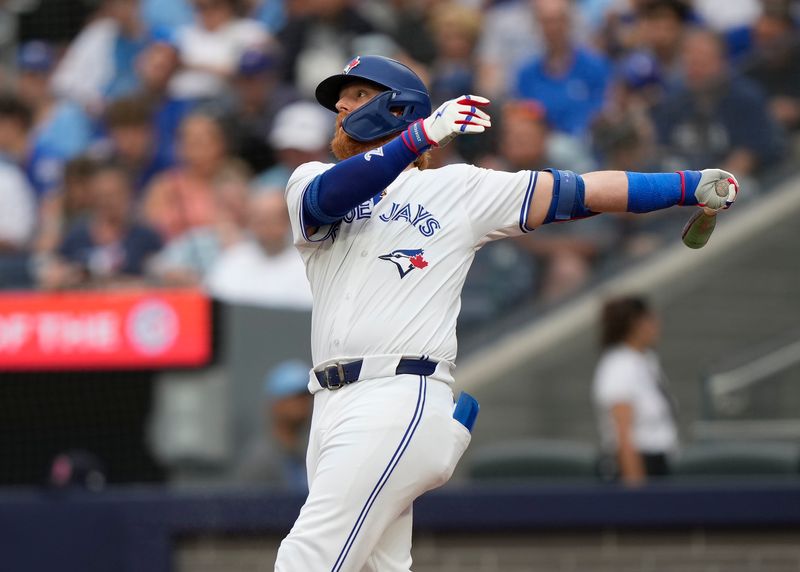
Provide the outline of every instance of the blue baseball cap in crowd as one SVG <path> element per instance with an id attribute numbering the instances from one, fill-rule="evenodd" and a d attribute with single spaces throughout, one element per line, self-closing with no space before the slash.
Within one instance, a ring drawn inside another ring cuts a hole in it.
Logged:
<path id="1" fill-rule="evenodd" d="M 54 52 L 51 46 L 45 42 L 36 40 L 25 42 L 19 47 L 17 55 L 17 66 L 21 71 L 48 72 L 53 69 L 55 62 Z"/>
<path id="2" fill-rule="evenodd" d="M 265 379 L 263 388 L 266 395 L 273 399 L 278 399 L 308 393 L 308 387 L 310 366 L 306 363 L 300 360 L 288 360 L 280 363 L 269 371 Z"/>
<path id="3" fill-rule="evenodd" d="M 155 44 L 166 44 L 176 49 L 179 47 L 178 42 L 179 42 L 178 33 L 175 29 L 165 26 L 155 26 L 150 32 L 150 43 Z"/>
<path id="4" fill-rule="evenodd" d="M 617 68 L 617 76 L 624 84 L 633 89 L 639 89 L 651 85 L 655 85 L 661 83 L 662 79 L 661 73 L 657 62 L 653 56 L 643 52 L 634 52 L 622 59 Z"/>
<path id="5" fill-rule="evenodd" d="M 240 59 L 238 67 L 238 74 L 244 76 L 253 76 L 264 72 L 273 70 L 278 67 L 278 59 L 276 55 L 260 49 L 249 49 L 243 53 Z"/>

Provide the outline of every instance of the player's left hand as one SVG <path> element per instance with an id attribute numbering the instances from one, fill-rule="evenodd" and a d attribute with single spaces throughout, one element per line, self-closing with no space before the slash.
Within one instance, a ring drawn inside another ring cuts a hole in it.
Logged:
<path id="1" fill-rule="evenodd" d="M 713 211 L 730 208 L 735 201 L 739 190 L 739 186 L 738 182 L 732 173 L 719 169 L 706 169 L 701 171 L 701 177 L 699 182 L 695 191 L 695 196 L 698 202 L 698 206 Z"/>
<path id="2" fill-rule="evenodd" d="M 482 133 L 491 126 L 491 117 L 481 109 L 489 105 L 489 100 L 480 96 L 470 95 L 464 95 L 445 102 L 430 116 L 422 121 L 427 138 L 432 145 L 440 147 L 444 146 L 457 136 L 463 134 L 473 134 Z"/>

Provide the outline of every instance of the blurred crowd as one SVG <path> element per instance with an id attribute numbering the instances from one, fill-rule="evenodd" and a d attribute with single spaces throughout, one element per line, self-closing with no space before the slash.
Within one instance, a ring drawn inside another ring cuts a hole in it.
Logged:
<path id="1" fill-rule="evenodd" d="M 134 284 L 203 287 L 222 300 L 309 309 L 311 301 L 302 263 L 292 247 L 283 190 L 290 173 L 304 161 L 328 161 L 334 116 L 313 101 L 314 86 L 357 54 L 373 53 L 397 58 L 415 69 L 428 84 L 435 104 L 467 92 L 491 97 L 496 127 L 485 137 L 462 138 L 432 154 L 432 167 L 463 161 L 501 170 L 557 168 L 586 172 L 598 168 L 650 171 L 719 167 L 735 172 L 751 196 L 760 192 L 758 183 L 796 158 L 800 128 L 800 6 L 789 0 L 414 0 L 92 0 L 90 16 L 69 43 L 30 38 L 15 43 L 4 74 L 5 88 L 0 96 L 0 288 L 106 288 Z M 685 214 L 670 212 L 646 217 L 599 217 L 573 225 L 552 225 L 519 240 L 494 243 L 479 253 L 465 291 L 462 324 L 478 323 L 524 300 L 556 301 L 584 286 L 610 260 L 647 255 L 678 235 Z"/>

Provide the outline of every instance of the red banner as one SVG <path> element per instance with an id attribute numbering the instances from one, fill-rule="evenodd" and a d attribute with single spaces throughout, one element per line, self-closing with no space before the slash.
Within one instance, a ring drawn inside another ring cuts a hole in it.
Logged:
<path id="1" fill-rule="evenodd" d="M 211 357 L 211 321 L 210 302 L 204 294 L 193 290 L 137 290 L 131 291 L 48 293 L 16 293 L 0 296 L 0 370 L 148 369 L 162 367 L 187 367 L 204 365 Z"/>

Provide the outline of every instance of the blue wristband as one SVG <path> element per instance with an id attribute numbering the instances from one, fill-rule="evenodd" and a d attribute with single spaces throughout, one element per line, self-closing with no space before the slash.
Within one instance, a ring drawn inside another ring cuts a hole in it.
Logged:
<path id="1" fill-rule="evenodd" d="M 401 133 L 401 138 L 408 148 L 418 155 L 428 150 L 432 145 L 425 131 L 423 121 L 419 119 L 409 126 L 408 129 Z"/>
<path id="2" fill-rule="evenodd" d="M 693 206 L 698 204 L 695 194 L 696 189 L 703 174 L 699 171 L 692 171 L 688 170 L 678 172 L 681 178 L 682 191 L 681 200 L 678 204 L 682 206 Z"/>

